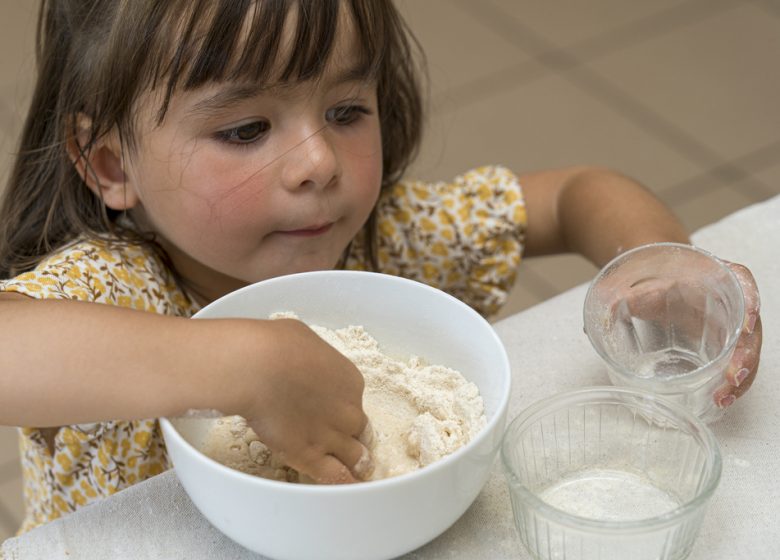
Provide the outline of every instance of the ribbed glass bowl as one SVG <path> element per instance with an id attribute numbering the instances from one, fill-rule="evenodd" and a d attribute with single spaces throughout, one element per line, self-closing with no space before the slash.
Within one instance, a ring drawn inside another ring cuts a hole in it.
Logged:
<path id="1" fill-rule="evenodd" d="M 644 391 L 614 387 L 595 387 L 560 394 L 533 404 L 511 422 L 503 438 L 501 455 L 510 493 L 516 527 L 523 544 L 535 559 L 597 560 L 678 560 L 688 556 L 698 534 L 707 505 L 719 482 L 721 471 L 721 459 L 718 445 L 712 433 L 702 421 L 679 405 Z"/>

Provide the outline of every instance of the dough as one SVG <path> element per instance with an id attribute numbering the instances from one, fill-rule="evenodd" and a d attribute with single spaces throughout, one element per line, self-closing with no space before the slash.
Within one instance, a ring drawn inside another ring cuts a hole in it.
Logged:
<path id="1" fill-rule="evenodd" d="M 375 340 L 360 326 L 350 326 L 336 330 L 310 325 L 314 331 L 353 362 L 366 379 L 363 406 L 373 428 L 373 436 L 367 443 L 375 465 L 370 480 L 392 477 L 426 466 L 450 454 L 471 440 L 486 424 L 483 401 L 476 386 L 453 369 L 440 365 L 430 365 L 416 355 L 404 360 L 385 355 Z M 204 454 L 225 465 L 250 474 L 290 482 L 302 481 L 297 472 L 279 462 L 240 416 L 232 416 L 215 420 L 201 448 Z M 275 314 L 272 318 L 287 317 L 298 318 L 291 314 Z"/>

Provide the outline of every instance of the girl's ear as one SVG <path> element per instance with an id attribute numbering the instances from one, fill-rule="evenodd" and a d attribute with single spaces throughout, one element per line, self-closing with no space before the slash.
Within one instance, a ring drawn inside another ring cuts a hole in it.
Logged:
<path id="1" fill-rule="evenodd" d="M 87 148 L 91 134 L 91 118 L 79 113 L 74 120 L 74 134 L 69 137 L 66 144 L 66 150 L 76 170 L 84 182 L 109 208 L 120 211 L 132 208 L 138 204 L 139 199 L 133 186 L 129 184 L 124 169 L 121 145 L 117 131 L 105 135 Z"/>

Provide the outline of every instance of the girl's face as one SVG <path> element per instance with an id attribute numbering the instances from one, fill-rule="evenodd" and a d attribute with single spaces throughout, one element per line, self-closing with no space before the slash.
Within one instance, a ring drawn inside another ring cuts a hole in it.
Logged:
<path id="1" fill-rule="evenodd" d="M 349 34 L 341 33 L 335 54 L 322 77 L 315 81 L 261 88 L 254 84 L 226 82 L 174 95 L 162 126 L 155 123 L 158 101 L 152 93 L 141 105 L 137 150 L 124 162 L 128 188 L 132 188 L 139 201 L 132 211 L 136 220 L 158 233 L 177 270 L 203 303 L 246 284 L 289 273 L 334 268 L 349 242 L 365 223 L 378 197 L 382 174 L 382 154 L 375 84 L 360 80 L 349 45 Z"/>

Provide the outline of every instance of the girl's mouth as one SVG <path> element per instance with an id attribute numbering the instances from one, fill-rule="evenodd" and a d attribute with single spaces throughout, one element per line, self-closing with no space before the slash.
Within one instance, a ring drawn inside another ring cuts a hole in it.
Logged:
<path id="1" fill-rule="evenodd" d="M 325 224 L 313 226 L 305 228 L 293 230 L 281 230 L 277 232 L 281 234 L 298 237 L 314 237 L 322 235 L 328 232 L 334 223 L 330 222 Z"/>

